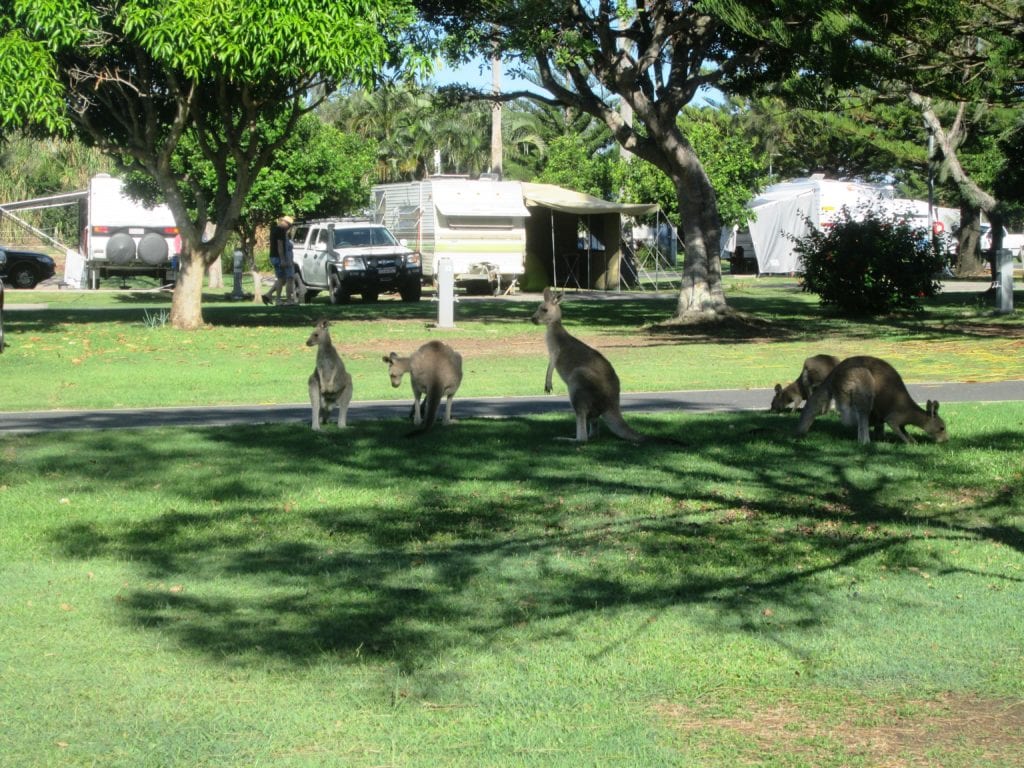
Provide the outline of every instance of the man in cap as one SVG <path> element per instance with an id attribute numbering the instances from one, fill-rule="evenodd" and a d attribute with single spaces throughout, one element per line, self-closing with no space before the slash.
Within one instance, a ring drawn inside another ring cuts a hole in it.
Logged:
<path id="1" fill-rule="evenodd" d="M 275 270 L 275 281 L 268 293 L 262 297 L 265 304 L 274 303 L 292 305 L 297 303 L 295 295 L 293 251 L 288 232 L 294 221 L 292 215 L 281 215 L 270 228 L 270 261 Z M 282 286 L 286 291 L 286 297 L 283 303 L 280 297 Z"/>

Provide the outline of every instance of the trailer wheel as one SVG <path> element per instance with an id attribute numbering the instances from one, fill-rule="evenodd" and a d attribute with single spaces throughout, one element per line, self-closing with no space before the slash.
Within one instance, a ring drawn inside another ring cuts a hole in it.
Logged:
<path id="1" fill-rule="evenodd" d="M 123 232 L 113 235 L 109 240 L 106 247 L 106 256 L 108 261 L 113 264 L 121 265 L 127 264 L 135 258 L 136 252 L 135 240 L 129 235 Z"/>
<path id="2" fill-rule="evenodd" d="M 166 239 L 160 235 L 151 232 L 144 235 L 141 239 L 138 245 L 138 256 L 142 261 L 151 266 L 156 266 L 164 264 L 168 261 L 168 255 L 169 251 Z"/>

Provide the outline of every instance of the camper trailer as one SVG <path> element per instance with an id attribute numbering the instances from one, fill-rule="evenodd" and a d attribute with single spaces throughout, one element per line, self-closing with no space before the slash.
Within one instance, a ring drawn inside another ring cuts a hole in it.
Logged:
<path id="1" fill-rule="evenodd" d="M 101 278 L 113 276 L 152 275 L 168 282 L 172 280 L 172 259 L 176 254 L 177 225 L 169 208 L 165 204 L 148 208 L 124 194 L 122 181 L 107 174 L 100 174 L 91 178 L 86 197 L 83 249 L 89 288 L 96 288 Z"/>
<path id="2" fill-rule="evenodd" d="M 409 247 L 421 254 L 424 278 L 436 279 L 439 260 L 446 257 L 451 261 L 456 285 L 471 293 L 503 293 L 513 286 L 525 271 L 526 235 L 525 221 L 530 214 L 524 204 L 522 186 L 517 182 L 440 177 L 419 181 L 377 185 L 372 190 L 375 221 L 385 225 Z"/>

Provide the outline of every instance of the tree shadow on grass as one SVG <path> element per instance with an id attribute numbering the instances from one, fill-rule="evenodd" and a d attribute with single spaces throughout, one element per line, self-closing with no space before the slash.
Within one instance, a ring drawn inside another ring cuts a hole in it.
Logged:
<path id="1" fill-rule="evenodd" d="M 849 430 L 822 418 L 806 441 L 792 439 L 793 419 L 764 414 L 706 415 L 676 423 L 650 416 L 635 419 L 642 432 L 687 440 L 692 450 L 649 444 L 636 446 L 605 438 L 584 446 L 555 441 L 567 432 L 564 418 L 461 422 L 409 441 L 388 421 L 314 434 L 291 425 L 153 433 L 119 432 L 68 434 L 78 444 L 60 470 L 84 492 L 125 493 L 158 485 L 163 512 L 60 523 L 51 538 L 64 558 L 114 558 L 138 570 L 140 582 L 120 592 L 119 609 L 131 624 L 170 635 L 185 647 L 218 659 L 270 656 L 299 664 L 322 654 L 380 656 L 410 671 L 454 646 L 501 642 L 506 632 L 530 624 L 538 632 L 564 632 L 564 621 L 607 610 L 693 606 L 709 616 L 708 632 L 763 632 L 758 616 L 764 604 L 786 614 L 789 626 L 813 630 L 830 626 L 837 598 L 833 576 L 869 561 L 955 573 L 959 566 L 937 542 L 990 543 L 1024 554 L 1019 484 L 986 491 L 961 455 L 1019 455 L 1024 441 L 1019 433 L 997 432 L 945 446 L 857 445 Z M 970 502 L 944 511 L 922 504 L 922 493 L 939 500 L 958 488 L 973 488 Z M 978 578 L 1022 581 L 995 566 Z M 934 487 L 915 482 L 925 462 Z"/>

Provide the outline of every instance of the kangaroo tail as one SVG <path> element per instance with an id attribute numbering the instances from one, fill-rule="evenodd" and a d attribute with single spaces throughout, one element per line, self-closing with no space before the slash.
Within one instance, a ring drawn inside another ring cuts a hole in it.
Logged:
<path id="1" fill-rule="evenodd" d="M 408 437 L 413 437 L 423 433 L 429 430 L 435 422 L 441 399 L 442 392 L 440 387 L 436 385 L 429 386 L 426 398 L 426 413 L 420 426 L 407 434 Z"/>
<path id="2" fill-rule="evenodd" d="M 620 410 L 616 408 L 615 410 L 610 410 L 604 413 L 603 417 L 610 430 L 614 434 L 621 439 L 636 443 L 644 442 L 647 438 L 634 430 L 626 424 Z"/>

